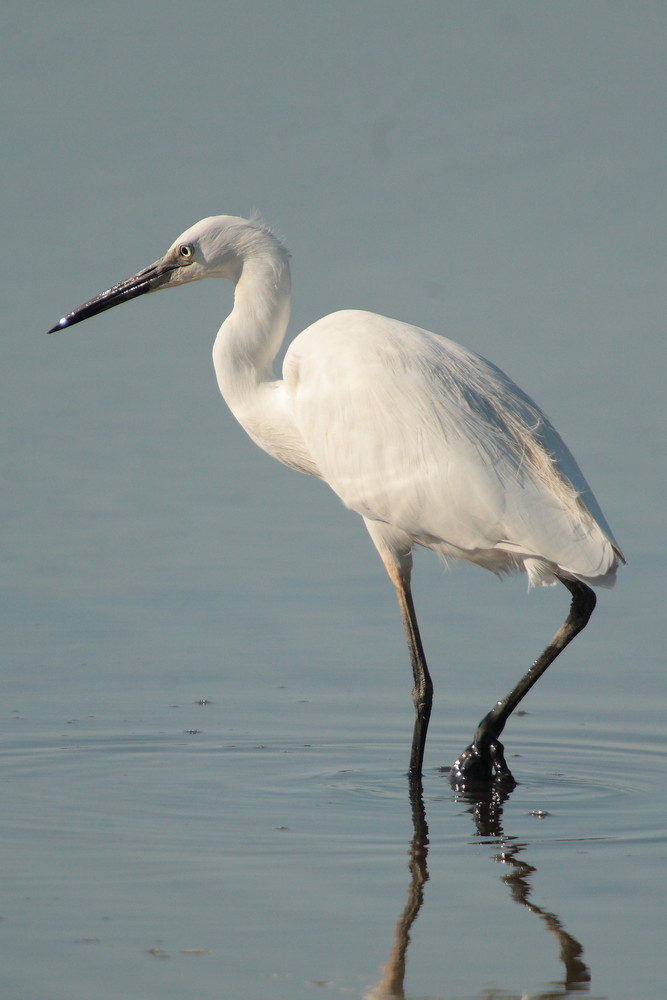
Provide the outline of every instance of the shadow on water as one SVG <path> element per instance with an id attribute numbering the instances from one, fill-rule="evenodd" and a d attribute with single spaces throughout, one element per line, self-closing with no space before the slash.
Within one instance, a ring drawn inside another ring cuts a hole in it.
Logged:
<path id="1" fill-rule="evenodd" d="M 502 792 L 494 788 L 486 794 L 459 793 L 456 801 L 467 803 L 475 825 L 475 835 L 494 850 L 493 859 L 510 870 L 501 878 L 510 890 L 513 900 L 537 916 L 556 940 L 563 969 L 563 979 L 549 984 L 545 990 L 532 995 L 532 1000 L 555 1000 L 588 994 L 591 974 L 583 959 L 583 945 L 566 931 L 560 918 L 554 913 L 531 902 L 532 879 L 537 869 L 521 857 L 529 845 L 504 833 L 502 821 L 503 806 L 512 792 Z M 407 956 L 411 932 L 424 901 L 425 886 L 429 879 L 428 860 L 429 835 L 421 781 L 416 781 L 410 784 L 410 799 L 413 833 L 408 852 L 410 877 L 407 902 L 397 921 L 389 960 L 382 968 L 383 978 L 364 994 L 364 1000 L 406 1000 L 405 983 Z M 479 994 L 479 1000 L 519 1000 L 517 994 L 496 989 Z M 525 993 L 520 1000 L 527 1000 Z"/>

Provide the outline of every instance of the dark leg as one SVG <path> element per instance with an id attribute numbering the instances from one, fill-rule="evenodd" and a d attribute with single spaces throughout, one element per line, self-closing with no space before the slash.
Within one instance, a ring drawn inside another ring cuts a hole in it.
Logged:
<path id="1" fill-rule="evenodd" d="M 432 705 L 433 685 L 426 663 L 408 578 L 398 573 L 385 564 L 396 590 L 400 610 L 410 655 L 413 675 L 413 685 L 412 694 L 415 711 L 415 720 L 409 770 L 412 779 L 421 777 L 425 744 Z"/>
<path id="2" fill-rule="evenodd" d="M 588 586 L 580 582 L 558 577 L 572 595 L 570 611 L 566 620 L 544 651 L 510 693 L 493 708 L 481 721 L 476 731 L 473 743 L 466 748 L 453 765 L 450 776 L 452 783 L 462 789 L 466 784 L 495 781 L 514 786 L 515 782 L 504 758 L 503 746 L 499 738 L 509 717 L 527 693 L 559 654 L 586 625 L 596 604 L 595 594 Z"/>

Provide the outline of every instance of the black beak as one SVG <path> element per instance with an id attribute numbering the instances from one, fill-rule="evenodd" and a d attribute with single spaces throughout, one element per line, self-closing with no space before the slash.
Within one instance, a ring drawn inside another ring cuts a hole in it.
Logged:
<path id="1" fill-rule="evenodd" d="M 172 260 L 162 258 L 130 278 L 115 285 L 82 305 L 61 319 L 48 333 L 52 333 L 73 325 L 128 300 L 163 287 L 169 282 L 172 272 L 180 266 Z"/>

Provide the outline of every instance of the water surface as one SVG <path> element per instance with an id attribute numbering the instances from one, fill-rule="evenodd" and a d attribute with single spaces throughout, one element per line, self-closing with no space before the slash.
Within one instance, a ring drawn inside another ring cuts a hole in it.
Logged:
<path id="1" fill-rule="evenodd" d="M 8 1000 L 373 997 L 446 998 L 585 996 L 610 1000 L 662 1000 L 667 854 L 664 568 L 665 426 L 664 163 L 665 7 L 647 0 L 632 4 L 418 3 L 155 3 L 95 6 L 69 2 L 8 8 L 0 31 L 5 185 L 0 394 L 2 569 L 0 983 Z M 276 465 L 248 442 L 219 399 L 209 359 L 214 332 L 231 303 L 231 290 L 213 281 L 135 302 L 49 339 L 43 334 L 64 312 L 155 259 L 183 229 L 205 215 L 258 209 L 283 233 L 293 253 L 293 332 L 335 308 L 370 308 L 446 334 L 498 363 L 543 406 L 576 454 L 629 560 L 614 591 L 603 593 L 591 624 L 532 691 L 504 740 L 519 784 L 506 802 L 470 803 L 452 793 L 442 770 L 470 740 L 475 724 L 541 650 L 567 612 L 567 595 L 462 567 L 447 573 L 424 552 L 416 560 L 415 597 L 436 689 L 422 800 L 410 800 L 405 776 L 412 725 L 409 667 L 392 589 L 362 526 L 322 485 Z"/>

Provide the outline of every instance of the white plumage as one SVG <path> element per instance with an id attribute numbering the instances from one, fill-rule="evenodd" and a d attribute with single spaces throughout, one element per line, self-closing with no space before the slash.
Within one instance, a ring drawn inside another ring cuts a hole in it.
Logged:
<path id="1" fill-rule="evenodd" d="M 290 347 L 284 365 L 284 392 L 311 462 L 345 504 L 363 516 L 401 530 L 413 543 L 429 547 L 444 557 L 464 558 L 497 572 L 525 567 L 531 582 L 556 583 L 556 570 L 594 585 L 611 585 L 617 561 L 615 542 L 590 489 L 560 437 L 539 409 L 498 369 L 453 342 L 399 322 L 364 312 L 339 312 L 321 320 L 302 333 Z"/>
<path id="2" fill-rule="evenodd" d="M 284 464 L 327 481 L 345 505 L 362 516 L 397 591 L 414 669 L 416 721 L 410 772 L 416 776 L 421 770 L 432 688 L 422 649 L 410 593 L 411 551 L 415 544 L 432 549 L 443 559 L 463 558 L 497 573 L 525 569 L 530 584 L 564 583 L 574 596 L 572 610 L 555 651 L 541 665 L 553 642 L 531 670 L 538 676 L 587 621 L 595 602 L 589 586 L 611 587 L 622 556 L 592 492 L 568 449 L 541 410 L 500 369 L 454 342 L 396 320 L 361 311 L 338 311 L 314 323 L 295 338 L 285 356 L 282 380 L 276 380 L 272 366 L 288 325 L 290 297 L 289 255 L 280 241 L 258 221 L 222 216 L 202 220 L 179 237 L 162 259 L 66 316 L 53 330 L 61 329 L 138 294 L 206 277 L 226 277 L 235 283 L 234 309 L 222 324 L 214 343 L 213 358 L 220 391 L 238 420 L 258 445 Z M 455 765 L 456 780 L 510 778 L 498 737 L 510 713 L 537 677 L 526 677 L 483 721 L 474 741 Z"/>

